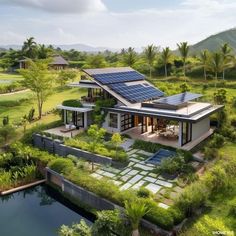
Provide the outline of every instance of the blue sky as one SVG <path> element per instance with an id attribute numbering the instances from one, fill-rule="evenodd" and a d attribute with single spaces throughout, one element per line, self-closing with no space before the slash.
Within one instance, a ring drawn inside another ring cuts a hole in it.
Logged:
<path id="1" fill-rule="evenodd" d="M 191 44 L 195 43 L 204 38 L 218 32 L 235 27 L 236 17 L 236 0 L 9 0 L 0 0 L 0 45 L 13 44 L 20 44 L 28 37 L 32 36 L 36 38 L 37 42 L 48 44 L 68 44 L 81 43 L 96 46 L 105 46 L 113 48 L 134 47 L 142 47 L 147 45 L 153 43 L 162 47 L 169 46 L 174 49 L 177 43 L 183 41 L 187 41 Z"/>

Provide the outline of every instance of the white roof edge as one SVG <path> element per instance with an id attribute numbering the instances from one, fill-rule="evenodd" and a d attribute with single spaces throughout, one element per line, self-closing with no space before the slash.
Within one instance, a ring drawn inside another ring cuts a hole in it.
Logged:
<path id="1" fill-rule="evenodd" d="M 82 112 L 80 113 L 88 112 L 94 110 L 92 108 L 78 107 L 72 107 L 60 105 L 57 105 L 57 109 L 66 110 L 73 111 Z"/>

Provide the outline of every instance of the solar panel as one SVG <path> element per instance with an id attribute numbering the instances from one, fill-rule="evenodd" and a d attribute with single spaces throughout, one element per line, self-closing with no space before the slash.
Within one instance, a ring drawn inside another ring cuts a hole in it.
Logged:
<path id="1" fill-rule="evenodd" d="M 186 92 L 185 93 L 177 94 L 175 95 L 162 98 L 159 99 L 155 101 L 154 102 L 158 104 L 166 104 L 176 106 L 183 104 L 187 102 L 198 98 L 203 96 L 201 94 L 197 94 Z"/>
<path id="2" fill-rule="evenodd" d="M 125 72 L 120 72 L 112 73 L 96 74 L 92 75 L 93 78 L 99 82 L 105 85 L 108 84 L 118 83 L 125 82 L 135 81 L 144 80 L 145 78 L 145 76 L 136 71 L 129 71 Z"/>
<path id="3" fill-rule="evenodd" d="M 143 84 L 127 85 L 124 83 L 117 83 L 115 84 L 110 84 L 108 85 L 112 90 L 120 95 L 132 103 L 141 102 L 148 100 L 155 99 L 160 97 L 164 95 L 164 93 L 154 87 L 147 84 Z"/>

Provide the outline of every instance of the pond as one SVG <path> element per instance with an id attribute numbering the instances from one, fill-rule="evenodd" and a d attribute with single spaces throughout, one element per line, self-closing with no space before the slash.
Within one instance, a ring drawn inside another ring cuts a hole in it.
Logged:
<path id="1" fill-rule="evenodd" d="M 82 218 L 90 225 L 94 219 L 93 216 L 85 212 L 66 200 L 54 190 L 47 186 L 44 185 L 35 187 L 9 195 L 0 198 L 0 235 L 5 236 L 52 236 L 57 235 L 58 229 L 62 224 L 70 225 L 75 222 L 79 222 Z"/>

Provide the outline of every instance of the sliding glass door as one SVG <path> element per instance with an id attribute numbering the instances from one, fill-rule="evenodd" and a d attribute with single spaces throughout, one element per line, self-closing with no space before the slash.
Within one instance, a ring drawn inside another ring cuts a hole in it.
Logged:
<path id="1" fill-rule="evenodd" d="M 182 131 L 181 131 L 182 133 L 181 138 L 182 136 L 181 142 L 181 146 L 182 146 L 192 141 L 192 125 L 191 123 L 183 122 L 182 123 Z"/>

